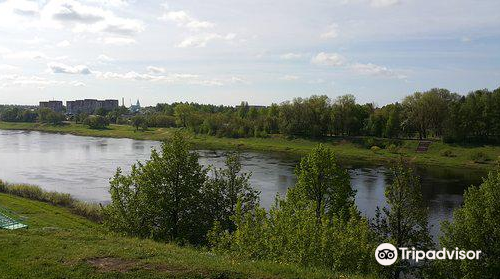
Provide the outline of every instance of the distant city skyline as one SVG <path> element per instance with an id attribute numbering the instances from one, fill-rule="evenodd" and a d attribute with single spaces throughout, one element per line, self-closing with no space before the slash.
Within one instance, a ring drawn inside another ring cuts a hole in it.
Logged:
<path id="1" fill-rule="evenodd" d="M 442 0 L 322 0 L 314 1 L 284 0 L 228 1 L 216 0 L 208 1 L 62 0 L 0 0 L 0 104 L 36 105 L 41 100 L 115 99 L 135 102 L 138 98 L 144 106 L 181 101 L 216 104 L 237 105 L 243 100 L 255 105 L 267 105 L 314 94 L 334 97 L 352 93 L 360 103 L 372 102 L 381 105 L 397 101 L 414 92 L 439 87 L 462 94 L 481 88 L 495 89 L 500 86 L 500 2 L 496 0 Z"/>

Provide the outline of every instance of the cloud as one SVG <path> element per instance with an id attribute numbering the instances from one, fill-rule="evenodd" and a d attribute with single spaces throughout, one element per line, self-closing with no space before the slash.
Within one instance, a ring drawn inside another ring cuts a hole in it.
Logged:
<path id="1" fill-rule="evenodd" d="M 214 23 L 207 21 L 201 21 L 195 18 L 190 15 L 185 11 L 182 10 L 178 11 L 168 11 L 164 12 L 162 16 L 157 19 L 164 21 L 173 21 L 179 26 L 185 27 L 192 30 L 206 29 L 214 27 L 215 25 Z"/>
<path id="2" fill-rule="evenodd" d="M 32 86 L 40 88 L 44 88 L 50 85 L 61 85 L 66 83 L 61 81 L 51 80 L 46 78 L 35 76 L 26 76 L 20 75 L 14 74 L 16 75 L 0 75 L 0 88 L 10 87 L 27 86 Z"/>
<path id="3" fill-rule="evenodd" d="M 364 75 L 376 76 L 393 78 L 404 79 L 406 78 L 406 76 L 389 69 L 386 67 L 377 65 L 370 63 L 365 64 L 361 63 L 354 63 L 350 65 L 349 66 L 349 70 L 350 69 L 356 73 Z"/>
<path id="4" fill-rule="evenodd" d="M 286 75 L 282 77 L 281 76 L 280 80 L 291 81 L 297 80 L 301 78 L 300 77 L 295 75 Z"/>
<path id="5" fill-rule="evenodd" d="M 334 24 L 329 25 L 326 31 L 320 35 L 320 38 L 325 39 L 332 39 L 338 37 L 338 24 L 332 23 Z"/>
<path id="6" fill-rule="evenodd" d="M 41 17 L 45 24 L 60 28 L 68 26 L 68 24 L 74 25 L 73 32 L 83 32 L 98 33 L 103 32 L 127 36 L 131 36 L 144 31 L 144 25 L 141 21 L 133 19 L 118 17 L 111 11 L 98 7 L 86 5 L 74 0 L 52 0 L 43 7 Z"/>
<path id="7" fill-rule="evenodd" d="M 93 72 L 98 79 L 113 80 L 144 81 L 149 82 L 155 82 L 171 84 L 184 84 L 208 86 L 222 86 L 226 84 L 237 83 L 247 83 L 247 81 L 241 78 L 233 76 L 215 79 L 211 78 L 204 78 L 199 75 L 195 74 L 167 73 L 155 74 L 150 71 L 149 73 L 140 73 L 133 71 L 125 73 L 107 72 Z M 151 70 L 149 66 L 147 70 Z"/>
<path id="8" fill-rule="evenodd" d="M 161 67 L 149 66 L 148 68 L 147 66 L 147 71 L 152 74 L 158 74 L 165 73 L 166 71 L 165 69 Z"/>
<path id="9" fill-rule="evenodd" d="M 374 7 L 385 7 L 392 6 L 396 5 L 400 3 L 400 0 L 371 0 L 370 3 L 371 6 Z"/>
<path id="10" fill-rule="evenodd" d="M 48 64 L 48 67 L 51 72 L 55 74 L 80 74 L 84 75 L 91 74 L 91 73 L 90 69 L 86 66 L 85 65 L 69 66 L 61 63 L 53 62 Z"/>
<path id="11" fill-rule="evenodd" d="M 304 56 L 302 55 L 304 54 L 296 53 L 287 53 L 280 55 L 280 59 L 285 60 L 292 60 L 299 59 Z"/>
<path id="12" fill-rule="evenodd" d="M 46 59 L 49 57 L 43 53 L 39 51 L 19 51 L 17 52 L 9 51 L 2 54 L 3 58 L 8 59 L 28 60 L 41 59 Z"/>
<path id="13" fill-rule="evenodd" d="M 70 46 L 70 42 L 66 40 L 62 41 L 56 44 L 58 45 L 55 46 L 60 47 L 66 47 Z"/>
<path id="14" fill-rule="evenodd" d="M 217 33 L 201 33 L 203 34 L 198 34 L 190 36 L 185 39 L 180 43 L 176 46 L 180 48 L 193 47 L 204 47 L 211 41 L 215 40 L 232 41 L 235 37 L 236 35 L 234 33 L 230 33 L 226 35 L 222 35 Z"/>
<path id="15" fill-rule="evenodd" d="M 98 56 L 97 59 L 98 61 L 103 62 L 110 62 L 114 61 L 114 59 L 106 55 L 102 54 Z"/>
<path id="16" fill-rule="evenodd" d="M 0 72 L 12 72 L 20 70 L 20 68 L 19 67 L 6 64 L 0 64 Z"/>
<path id="17" fill-rule="evenodd" d="M 337 53 L 330 53 L 320 52 L 315 56 L 311 59 L 311 63 L 318 65 L 329 66 L 340 66 L 344 65 L 345 61 L 344 57 Z"/>
<path id="18" fill-rule="evenodd" d="M 121 37 L 106 37 L 108 38 L 104 38 L 103 41 L 106 44 L 111 45 L 115 45 L 120 46 L 134 44 L 136 43 L 136 40 L 131 38 Z"/>
<path id="19" fill-rule="evenodd" d="M 86 84 L 80 81 L 73 81 L 69 82 L 69 84 L 75 87 L 85 87 L 86 85 Z"/>

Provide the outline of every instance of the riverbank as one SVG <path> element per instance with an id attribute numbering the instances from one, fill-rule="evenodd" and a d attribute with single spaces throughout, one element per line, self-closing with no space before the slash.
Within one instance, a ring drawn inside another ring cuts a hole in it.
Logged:
<path id="1" fill-rule="evenodd" d="M 0 278 L 201 278 L 347 278 L 357 279 L 373 277 L 337 275 L 327 270 L 313 270 L 291 265 L 281 265 L 276 263 L 256 261 L 246 261 L 212 254 L 208 251 L 147 240 L 120 236 L 106 232 L 102 226 L 72 213 L 66 208 L 55 206 L 42 202 L 0 193 L 0 203 L 5 210 L 12 211 L 23 217 L 23 223 L 28 225 L 28 229 L 8 230 L 0 229 L 0 261 L 4 267 L 0 273 Z"/>
<path id="2" fill-rule="evenodd" d="M 478 146 L 470 147 L 446 144 L 441 142 L 433 142 L 427 152 L 421 153 L 415 151 L 419 141 L 413 140 L 403 140 L 399 147 L 383 149 L 374 148 L 370 149 L 358 144 L 338 138 L 318 141 L 303 139 L 287 139 L 279 135 L 266 138 L 242 138 L 238 139 L 228 138 L 220 138 L 212 136 L 191 134 L 189 140 L 196 149 L 235 149 L 271 152 L 278 152 L 298 157 L 307 153 L 317 144 L 321 142 L 333 149 L 341 161 L 380 164 L 388 164 L 402 156 L 414 163 L 423 166 L 486 170 L 493 168 L 500 155 L 500 146 Z M 108 129 L 98 130 L 90 129 L 80 124 L 70 124 L 55 126 L 37 123 L 14 123 L 0 122 L 0 129 L 11 130 L 24 130 L 71 134 L 81 136 L 128 138 L 139 140 L 154 140 L 159 141 L 168 139 L 175 128 L 151 128 L 146 131 L 136 131 L 133 127 L 126 125 L 110 125 Z"/>

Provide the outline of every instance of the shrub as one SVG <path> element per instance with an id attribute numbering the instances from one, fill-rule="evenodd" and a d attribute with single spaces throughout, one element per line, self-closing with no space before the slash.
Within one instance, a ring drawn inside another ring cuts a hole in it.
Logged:
<path id="1" fill-rule="evenodd" d="M 381 150 L 381 148 L 375 145 L 371 147 L 370 150 L 374 152 L 377 152 Z"/>
<path id="2" fill-rule="evenodd" d="M 444 150 L 440 152 L 441 156 L 446 157 L 456 157 L 456 155 L 451 151 L 453 150 L 447 149 Z"/>
<path id="3" fill-rule="evenodd" d="M 485 152 L 481 151 L 475 151 L 477 152 L 473 152 L 470 157 L 475 163 L 485 163 L 491 159 L 489 157 Z"/>
<path id="4" fill-rule="evenodd" d="M 387 150 L 392 153 L 398 153 L 399 151 L 398 147 L 394 144 L 390 144 L 390 145 L 386 147 Z"/>
<path id="5" fill-rule="evenodd" d="M 93 115 L 86 118 L 83 123 L 84 125 L 88 125 L 90 129 L 103 129 L 110 125 L 108 119 L 102 116 L 98 115 Z"/>

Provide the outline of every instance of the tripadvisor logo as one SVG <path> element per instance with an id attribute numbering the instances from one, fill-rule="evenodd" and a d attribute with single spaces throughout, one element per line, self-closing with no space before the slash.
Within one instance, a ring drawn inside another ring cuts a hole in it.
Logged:
<path id="1" fill-rule="evenodd" d="M 417 250 L 414 248 L 409 249 L 405 247 L 401 247 L 398 249 L 392 244 L 388 243 L 383 243 L 378 246 L 375 252 L 375 257 L 378 263 L 382 265 L 387 266 L 394 264 L 398 258 L 398 250 L 401 256 L 401 260 L 413 260 L 418 263 L 418 261 L 426 259 L 431 260 L 442 260 L 446 259 L 451 260 L 478 260 L 482 251 L 471 251 L 459 250 L 459 248 L 455 248 L 454 250 L 450 250 L 443 248 L 440 250 L 431 250 L 427 251 Z"/>

